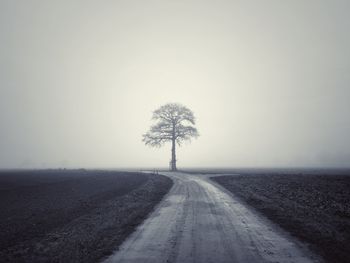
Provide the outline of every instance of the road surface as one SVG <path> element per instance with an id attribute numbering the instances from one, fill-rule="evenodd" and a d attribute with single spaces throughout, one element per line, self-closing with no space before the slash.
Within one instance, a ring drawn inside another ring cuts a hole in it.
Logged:
<path id="1" fill-rule="evenodd" d="M 174 180 L 174 185 L 170 191 L 152 214 L 145 221 L 121 246 L 118 251 L 107 259 L 104 263 L 125 262 L 156 263 L 167 262 L 192 263 L 196 262 L 200 263 L 243 262 L 251 263 L 258 262 L 295 262 L 302 263 L 318 261 L 314 256 L 289 236 L 269 221 L 247 207 L 229 193 L 203 175 L 193 175 L 182 173 L 163 173 Z"/>

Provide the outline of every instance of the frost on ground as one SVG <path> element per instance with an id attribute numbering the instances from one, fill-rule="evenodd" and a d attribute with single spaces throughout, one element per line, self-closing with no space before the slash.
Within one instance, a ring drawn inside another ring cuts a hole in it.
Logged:
<path id="1" fill-rule="evenodd" d="M 350 176 L 344 175 L 290 174 L 246 174 L 242 175 L 229 175 L 210 178 L 222 185 L 230 191 L 258 210 L 263 214 L 273 221 L 277 223 L 298 238 L 311 244 L 311 248 L 320 254 L 329 262 L 350 262 Z"/>

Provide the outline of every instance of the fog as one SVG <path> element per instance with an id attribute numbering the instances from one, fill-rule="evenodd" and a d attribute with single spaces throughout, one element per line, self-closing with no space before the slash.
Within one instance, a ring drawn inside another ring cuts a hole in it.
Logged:
<path id="1" fill-rule="evenodd" d="M 152 111 L 169 102 L 183 103 L 194 112 L 200 137 L 178 149 L 178 167 L 235 167 L 294 166 L 348 167 L 350 163 L 350 71 L 350 1 L 187 1 L 28 1 L 2 0 L 0 7 L 0 168 L 97 167 L 113 168 L 124 167 L 166 167 L 170 159 L 170 144 L 158 149 L 144 146 L 142 136 L 151 124 Z"/>

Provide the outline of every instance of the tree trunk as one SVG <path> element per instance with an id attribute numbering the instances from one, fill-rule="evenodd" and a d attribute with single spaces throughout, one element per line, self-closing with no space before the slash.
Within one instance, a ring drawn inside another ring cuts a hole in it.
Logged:
<path id="1" fill-rule="evenodd" d="M 175 171 L 177 170 L 176 165 L 176 147 L 175 130 L 175 126 L 173 123 L 173 129 L 172 140 L 172 144 L 171 155 L 172 153 L 171 160 L 171 171 Z"/>

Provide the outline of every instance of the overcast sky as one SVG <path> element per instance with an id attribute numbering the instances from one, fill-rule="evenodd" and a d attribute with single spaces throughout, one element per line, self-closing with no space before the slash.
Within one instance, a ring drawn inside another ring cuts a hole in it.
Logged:
<path id="1" fill-rule="evenodd" d="M 34 1 L 0 0 L 0 168 L 19 167 L 146 167 L 167 166 L 170 159 L 170 144 L 158 149 L 143 146 L 142 136 L 151 124 L 151 112 L 165 103 L 174 102 L 182 103 L 194 111 L 201 136 L 190 144 L 186 144 L 178 150 L 178 166 L 232 167 L 277 166 L 350 166 L 350 1 L 295 0 L 285 1 L 191 1 L 187 0 L 131 1 Z"/>

